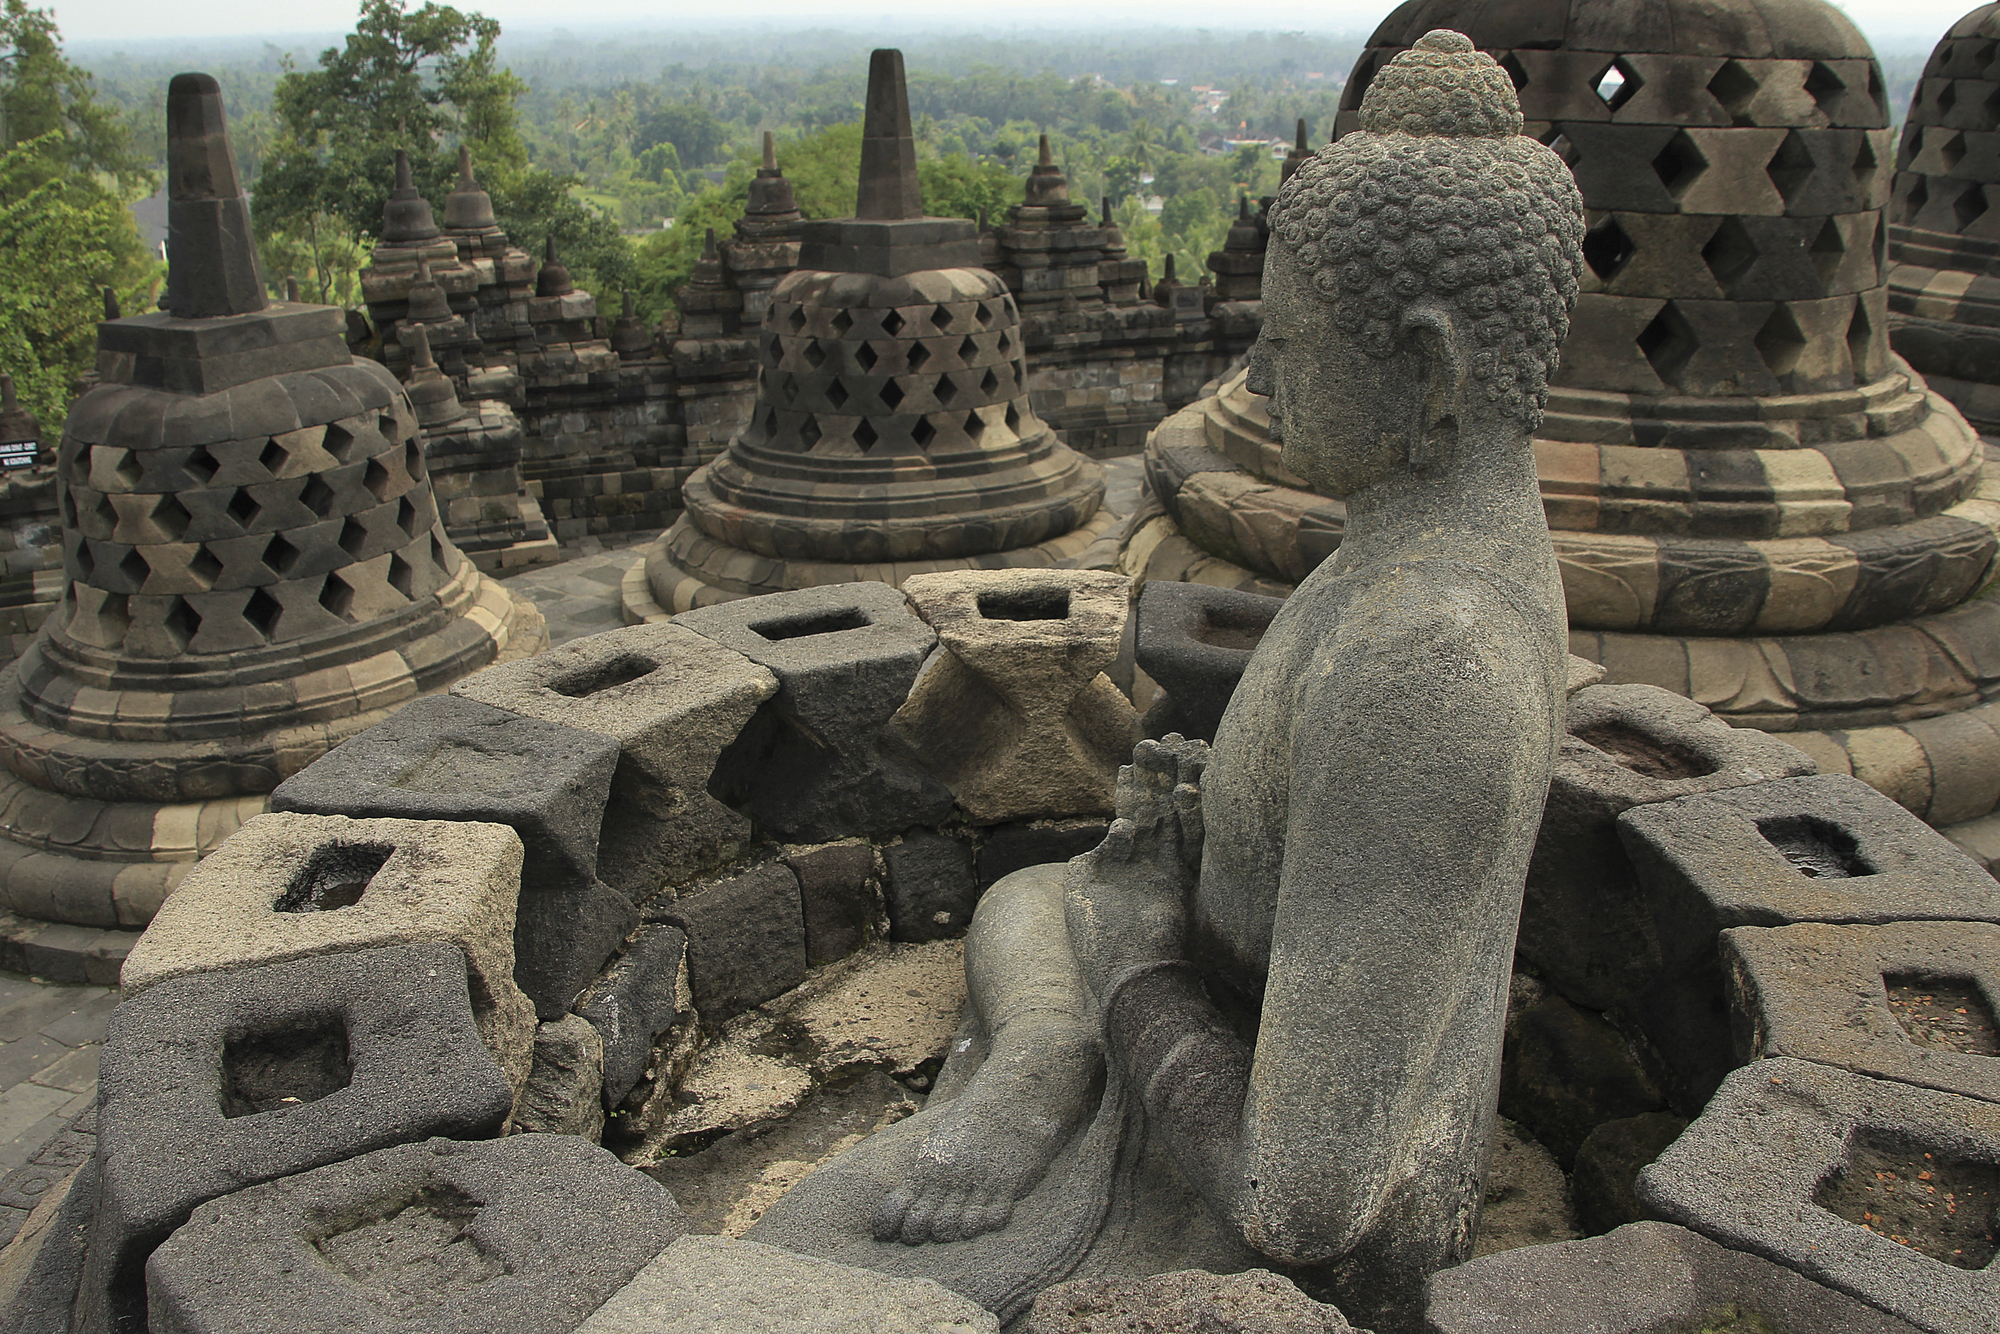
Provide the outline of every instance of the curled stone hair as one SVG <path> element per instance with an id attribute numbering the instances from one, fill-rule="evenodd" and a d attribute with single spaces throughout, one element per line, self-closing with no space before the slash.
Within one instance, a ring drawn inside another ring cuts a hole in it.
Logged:
<path id="1" fill-rule="evenodd" d="M 1333 307 L 1335 324 L 1378 358 L 1394 352 L 1403 313 L 1413 301 L 1435 299 L 1458 314 L 1474 345 L 1468 371 L 1496 408 L 1518 418 L 1531 433 L 1539 425 L 1582 268 L 1582 200 L 1566 165 L 1547 147 L 1518 133 L 1523 120 L 1513 82 L 1494 60 L 1457 32 L 1432 30 L 1382 68 L 1364 95 L 1359 129 L 1320 149 L 1283 187 L 1271 212 L 1271 228 L 1298 260 L 1314 290 Z"/>

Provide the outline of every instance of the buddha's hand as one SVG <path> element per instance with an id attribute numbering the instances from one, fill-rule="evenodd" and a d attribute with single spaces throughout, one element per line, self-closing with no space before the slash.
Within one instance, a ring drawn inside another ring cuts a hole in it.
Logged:
<path id="1" fill-rule="evenodd" d="M 1131 764 L 1120 769 L 1113 822 L 1100 846 L 1070 862 L 1065 881 L 1067 923 L 1076 958 L 1093 995 L 1101 1001 L 1112 984 L 1135 966 L 1182 959 L 1187 900 L 1199 874 L 1203 833 L 1200 784 L 1210 750 L 1205 743 L 1170 734 L 1160 741 L 1144 740 L 1135 747 Z"/>

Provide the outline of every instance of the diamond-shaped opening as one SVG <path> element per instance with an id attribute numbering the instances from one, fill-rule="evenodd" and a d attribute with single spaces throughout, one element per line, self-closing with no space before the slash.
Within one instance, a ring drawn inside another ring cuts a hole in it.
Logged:
<path id="1" fill-rule="evenodd" d="M 869 343 L 863 343 L 856 351 L 854 359 L 856 363 L 864 372 L 873 370 L 879 359 L 879 355 Z"/>
<path id="2" fill-rule="evenodd" d="M 1698 347 L 1698 340 L 1692 328 L 1673 302 L 1667 302 L 1636 339 L 1638 346 L 1658 376 L 1669 385 L 1678 386 L 1682 374 Z"/>
<path id="3" fill-rule="evenodd" d="M 116 509 L 105 495 L 99 494 L 93 508 L 93 515 L 107 533 L 114 531 L 118 521 L 118 515 Z"/>
<path id="4" fill-rule="evenodd" d="M 1823 112 L 1830 111 L 1830 104 L 1846 90 L 1845 81 L 1829 66 L 1823 62 L 1815 61 L 1804 83 L 1804 88 Z"/>
<path id="5" fill-rule="evenodd" d="M 413 481 L 420 481 L 424 479 L 426 467 L 422 444 L 419 439 L 413 438 L 405 445 L 405 456 L 406 472 Z"/>
<path id="6" fill-rule="evenodd" d="M 1786 303 L 1778 303 L 1754 340 L 1755 346 L 1767 366 L 1774 375 L 1783 376 L 1793 372 L 1809 342 Z"/>
<path id="7" fill-rule="evenodd" d="M 122 577 L 130 583 L 135 591 L 141 591 L 151 572 L 150 564 L 137 549 L 133 549 L 120 561 L 118 569 Z"/>
<path id="8" fill-rule="evenodd" d="M 1846 247 L 1835 218 L 1827 218 L 1813 244 L 1808 249 L 1823 292 L 1831 287 L 1836 273 L 1845 255 Z"/>
<path id="9" fill-rule="evenodd" d="M 948 376 L 939 376 L 934 392 L 937 402 L 941 405 L 948 406 L 958 393 L 958 385 Z"/>
<path id="10" fill-rule="evenodd" d="M 1719 225 L 1701 252 L 1703 259 L 1726 294 L 1730 293 L 1733 287 L 1757 260 L 1759 253 L 1743 224 L 1735 216 L 1729 216 Z"/>
<path id="11" fill-rule="evenodd" d="M 975 316 L 977 323 L 983 328 L 990 327 L 995 317 L 989 302 L 982 301 L 977 304 Z"/>
<path id="12" fill-rule="evenodd" d="M 918 448 L 926 450 L 936 435 L 936 429 L 932 424 L 928 417 L 920 418 L 912 429 L 912 437 Z"/>
<path id="13" fill-rule="evenodd" d="M 282 610 L 282 605 L 261 587 L 252 592 L 243 612 L 243 618 L 267 640 L 273 639 Z M 269 563 L 268 552 L 265 563 Z"/>
<path id="14" fill-rule="evenodd" d="M 1759 88 L 1758 81 L 1745 67 L 1735 60 L 1727 60 L 1707 83 L 1707 88 L 1730 116 L 1735 126 L 1746 126 L 1755 124 L 1750 112 L 1750 105 Z"/>
<path id="15" fill-rule="evenodd" d="M 1965 155 L 1967 146 L 1963 133 L 1954 133 L 1940 146 L 1939 157 L 1947 172 L 1954 170 Z"/>
<path id="16" fill-rule="evenodd" d="M 1953 209 L 1958 231 L 1962 233 L 1985 213 L 1988 207 L 1984 187 L 1978 183 L 1969 183 L 1954 202 Z"/>
<path id="17" fill-rule="evenodd" d="M 398 554 L 390 558 L 386 582 L 407 600 L 414 600 L 414 572 L 412 566 Z"/>
<path id="18" fill-rule="evenodd" d="M 377 431 L 386 439 L 394 440 L 398 433 L 397 418 L 393 411 L 385 410 L 377 414 Z"/>
<path id="19" fill-rule="evenodd" d="M 1812 175 L 1815 165 L 1811 152 L 1803 136 L 1793 130 L 1786 137 L 1766 167 L 1767 174 L 1788 205 L 1805 187 Z"/>
<path id="20" fill-rule="evenodd" d="M 782 349 L 779 339 L 774 335 L 767 335 L 763 341 L 763 360 L 768 367 L 774 370 L 780 365 L 782 358 Z"/>
<path id="21" fill-rule="evenodd" d="M 822 432 L 815 416 L 808 414 L 798 430 L 798 436 L 804 448 L 808 451 L 817 444 L 822 437 Z"/>
<path id="22" fill-rule="evenodd" d="M 273 536 L 261 555 L 261 562 L 281 577 L 288 577 L 304 553 L 280 533 Z"/>
<path id="23" fill-rule="evenodd" d="M 1868 136 L 1863 134 L 1852 167 L 1857 190 L 1864 198 L 1870 193 L 1879 165 L 1879 161 Z"/>
<path id="24" fill-rule="evenodd" d="M 1006 406 L 1005 417 L 1005 423 L 1008 429 L 1017 433 L 1020 423 L 1020 415 L 1015 405 L 1011 402 Z"/>
<path id="25" fill-rule="evenodd" d="M 1991 77 L 1992 68 L 1996 55 L 2000 55 L 2000 42 L 1988 40 L 1979 42 L 1972 53 L 1972 64 L 1977 77 Z"/>
<path id="26" fill-rule="evenodd" d="M 1996 88 L 1994 92 L 1990 93 L 1982 104 L 1981 113 L 1981 128 L 1990 131 L 2000 127 L 2000 88 Z"/>
<path id="27" fill-rule="evenodd" d="M 1600 279 L 1608 281 L 1624 268 L 1636 251 L 1636 246 L 1614 216 L 1608 216 L 1587 232 L 1582 242 L 1582 253 L 1587 264 Z"/>
<path id="28" fill-rule="evenodd" d="M 191 521 L 190 514 L 176 496 L 163 494 L 155 503 L 151 516 L 154 523 L 167 537 L 169 541 L 180 541 Z"/>
<path id="29" fill-rule="evenodd" d="M 1956 89 L 1956 81 L 1945 81 L 1937 94 L 1936 105 L 1940 118 L 1947 114 L 1955 104 L 1957 96 Z"/>
<path id="30" fill-rule="evenodd" d="M 380 501 L 386 501 L 392 479 L 388 469 L 377 459 L 371 459 L 364 472 L 363 486 Z"/>
<path id="31" fill-rule="evenodd" d="M 75 549 L 75 568 L 82 579 L 87 580 L 95 573 L 95 560 L 90 541 L 86 539 L 78 539 Z"/>
<path id="32" fill-rule="evenodd" d="M 1651 164 L 1653 169 L 1671 196 L 1678 200 L 1707 169 L 1709 164 L 1691 137 L 1680 130 L 1664 145 Z"/>
<path id="33" fill-rule="evenodd" d="M 1526 87 L 1529 77 L 1525 67 L 1514 52 L 1508 51 L 1498 62 L 1503 70 L 1507 72 L 1514 85 L 1517 93 Z"/>
<path id="34" fill-rule="evenodd" d="M 301 502 L 319 518 L 324 519 L 332 515 L 337 495 L 321 476 L 315 475 L 308 480 L 300 495 Z"/>
<path id="35" fill-rule="evenodd" d="M 818 339 L 809 339 L 801 350 L 801 356 L 812 370 L 817 370 L 823 365 L 826 358 L 826 354 Z"/>
<path id="36" fill-rule="evenodd" d="M 234 493 L 225 508 L 229 516 L 246 529 L 250 527 L 261 510 L 260 506 L 247 490 L 239 488 Z"/>
<path id="37" fill-rule="evenodd" d="M 898 335 L 908 322 L 896 310 L 891 309 L 883 317 L 881 327 L 886 335 L 893 338 Z"/>
<path id="38" fill-rule="evenodd" d="M 119 459 L 113 470 L 115 474 L 128 489 L 136 488 L 143 474 L 143 470 L 133 450 L 121 450 Z"/>
<path id="39" fill-rule="evenodd" d="M 186 650 L 199 631 L 202 621 L 201 615 L 184 598 L 176 597 L 163 622 L 168 633 L 180 649 Z"/>
<path id="40" fill-rule="evenodd" d="M 417 535 L 419 524 L 419 516 L 415 505 L 406 497 L 399 501 L 397 519 L 397 524 L 407 536 L 413 538 Z"/>
<path id="41" fill-rule="evenodd" d="M 968 334 L 962 338 L 957 352 L 962 362 L 969 366 L 977 355 L 979 350 L 975 338 Z"/>
<path id="42" fill-rule="evenodd" d="M 78 528 L 78 513 L 74 498 L 65 488 L 62 494 L 62 506 L 63 520 L 66 526 L 72 528 Z"/>
<path id="43" fill-rule="evenodd" d="M 920 371 L 930 358 L 930 352 L 920 343 L 915 343 L 910 347 L 906 360 L 907 369 L 913 373 Z"/>
<path id="44" fill-rule="evenodd" d="M 336 459 L 344 463 L 349 461 L 355 442 L 355 437 L 352 432 L 337 424 L 327 425 L 322 441 L 323 448 Z"/>
<path id="45" fill-rule="evenodd" d="M 324 579 L 318 598 L 320 605 L 335 616 L 345 620 L 348 616 L 354 602 L 354 590 L 346 581 L 336 574 L 330 574 Z"/>
<path id="46" fill-rule="evenodd" d="M 368 532 L 365 526 L 350 516 L 344 523 L 338 541 L 341 548 L 353 559 L 359 560 L 368 543 Z"/>
<path id="47" fill-rule="evenodd" d="M 1559 127 L 1552 126 L 1542 135 L 1542 142 L 1567 165 L 1574 167 L 1578 155 L 1574 145 Z"/>
<path id="48" fill-rule="evenodd" d="M 879 393 L 880 400 L 890 411 L 894 411 L 901 403 L 905 396 L 904 391 L 897 385 L 895 381 L 891 380 L 883 386 Z"/>
<path id="49" fill-rule="evenodd" d="M 274 439 L 269 441 L 259 455 L 259 463 L 275 478 L 280 473 L 291 455 Z"/>
<path id="50" fill-rule="evenodd" d="M 778 379 L 777 385 L 780 398 L 787 401 L 795 400 L 799 393 L 799 383 L 796 377 L 789 372 Z"/>
<path id="51" fill-rule="evenodd" d="M 969 438 L 976 444 L 980 441 L 986 428 L 986 423 L 984 419 L 977 411 L 967 413 L 964 424 L 964 429 Z"/>
<path id="52" fill-rule="evenodd" d="M 435 567 L 448 576 L 457 562 L 448 555 L 446 545 L 434 531 L 429 540 L 429 549 L 432 562 Z"/>
<path id="53" fill-rule="evenodd" d="M 988 367 L 980 383 L 981 392 L 989 397 L 995 393 L 999 386 L 999 381 L 993 370 Z"/>
<path id="54" fill-rule="evenodd" d="M 787 319 L 792 332 L 797 333 L 803 330 L 808 322 L 802 306 L 793 306 Z"/>
<path id="55" fill-rule="evenodd" d="M 189 564 L 189 574 L 205 589 L 212 588 L 217 577 L 221 574 L 223 567 L 221 561 L 204 545 L 198 549 Z"/>
<path id="56" fill-rule="evenodd" d="M 853 433 L 853 439 L 862 452 L 867 453 L 879 440 L 879 434 L 869 421 L 864 418 L 857 425 Z"/>
<path id="57" fill-rule="evenodd" d="M 844 406 L 850 397 L 849 392 L 841 381 L 837 378 L 829 384 L 826 393 L 826 398 L 834 407 L 839 408 Z"/>
<path id="58" fill-rule="evenodd" d="M 1914 223 L 1917 216 L 1928 203 L 1928 189 L 1924 178 L 1920 175 L 1915 177 L 1904 198 L 1902 221 L 1907 224 Z"/>
<path id="59" fill-rule="evenodd" d="M 1010 294 L 1002 296 L 1002 305 L 1004 313 L 1010 321 L 1018 321 L 1018 314 L 1013 298 Z"/>
<path id="60" fill-rule="evenodd" d="M 1615 113 L 1638 92 L 1644 82 L 1635 69 L 1621 56 L 1602 69 L 1592 83 L 1593 92 Z"/>
<path id="61" fill-rule="evenodd" d="M 933 327 L 937 333 L 942 334 L 947 332 L 953 317 L 949 307 L 944 304 L 937 304 L 930 315 Z"/>
<path id="62" fill-rule="evenodd" d="M 853 327 L 853 318 L 845 308 L 837 310 L 830 323 L 837 336 L 843 336 Z"/>
<path id="63" fill-rule="evenodd" d="M 208 485 L 220 471 L 220 464 L 206 447 L 198 447 L 191 452 L 186 464 L 186 471 L 201 485 Z M 328 427 L 329 439 L 337 428 Z"/>
<path id="64" fill-rule="evenodd" d="M 1896 166 L 1899 171 L 1909 167 L 1921 148 L 1923 136 L 1923 127 L 1913 123 L 1907 125 L 1899 142 Z M 1869 141 L 1865 134 L 1862 140 L 1864 147 Z"/>
<path id="65" fill-rule="evenodd" d="M 1873 328 L 1865 303 L 1857 299 L 1846 334 L 1846 341 L 1854 374 L 1858 383 L 1867 373 L 1870 362 L 1869 349 Z"/>

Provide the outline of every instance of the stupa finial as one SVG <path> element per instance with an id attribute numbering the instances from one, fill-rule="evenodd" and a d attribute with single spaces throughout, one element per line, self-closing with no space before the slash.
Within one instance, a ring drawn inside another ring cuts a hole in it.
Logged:
<path id="1" fill-rule="evenodd" d="M 248 200 L 242 189 L 227 130 L 219 84 L 211 75 L 185 72 L 172 78 L 167 96 L 168 275 L 165 309 L 177 318 L 215 318 L 258 312 L 268 304 L 259 268 Z"/>
<path id="2" fill-rule="evenodd" d="M 901 51 L 881 48 L 872 53 L 866 101 L 856 217 L 865 220 L 898 220 L 924 217 Z"/>
<path id="3" fill-rule="evenodd" d="M 765 130 L 762 135 L 762 162 L 763 170 L 774 173 L 777 169 L 774 133 L 769 130 Z"/>

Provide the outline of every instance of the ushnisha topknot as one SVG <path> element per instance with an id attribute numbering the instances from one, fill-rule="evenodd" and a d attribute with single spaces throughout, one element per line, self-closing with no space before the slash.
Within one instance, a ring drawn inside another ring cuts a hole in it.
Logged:
<path id="1" fill-rule="evenodd" d="M 1499 66 L 1458 33 L 1437 29 L 1387 64 L 1364 95 L 1361 129 L 1348 133 L 1304 162 L 1281 189 L 1269 214 L 1272 233 L 1295 257 L 1316 294 L 1332 307 L 1334 323 L 1376 358 L 1395 352 L 1404 311 L 1417 300 L 1436 300 L 1456 312 L 1473 338 L 1470 374 L 1492 404 L 1533 431 L 1539 426 L 1582 269 L 1583 203 L 1570 171 L 1551 149 L 1518 133 L 1522 120 L 1513 83 Z"/>
<path id="2" fill-rule="evenodd" d="M 1426 34 L 1410 49 L 1398 54 L 1377 74 L 1366 91 L 1359 115 L 1360 127 L 1367 132 L 1458 137 L 1501 137 L 1519 134 L 1524 123 L 1513 81 L 1491 56 L 1476 50 L 1466 35 L 1439 28 Z"/>

